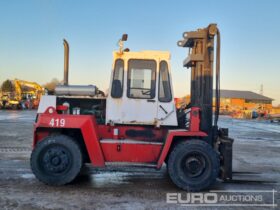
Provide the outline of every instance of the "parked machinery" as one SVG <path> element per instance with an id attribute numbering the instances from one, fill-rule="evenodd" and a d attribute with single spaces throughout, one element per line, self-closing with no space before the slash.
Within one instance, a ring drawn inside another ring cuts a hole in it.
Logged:
<path id="1" fill-rule="evenodd" d="M 22 106 L 26 106 L 26 107 L 31 109 L 34 108 L 38 108 L 40 100 L 40 99 L 45 92 L 44 88 L 42 86 L 35 82 L 31 82 L 22 80 L 15 79 L 14 82 L 18 94 L 20 95 L 21 101 Z"/>
<path id="2" fill-rule="evenodd" d="M 44 88 L 35 82 L 32 82 L 16 79 L 12 81 L 14 88 L 15 89 L 11 92 L 7 92 L 3 93 L 2 100 L 1 98 L 3 108 L 21 109 L 26 108 L 32 109 L 33 108 L 38 108 L 40 99 L 41 97 L 44 93 Z"/>
<path id="3" fill-rule="evenodd" d="M 169 52 L 153 51 L 132 52 L 128 49 L 123 49 L 123 43 L 127 38 L 127 34 L 119 41 L 120 50 L 113 53 L 113 64 L 109 91 L 107 96 L 95 86 L 72 86 L 68 84 L 68 63 L 69 47 L 68 43 L 64 41 L 65 57 L 64 86 L 59 86 L 56 90 L 57 96 L 43 96 L 39 108 L 34 130 L 33 150 L 31 157 L 31 168 L 36 177 L 43 182 L 50 185 L 61 185 L 69 183 L 78 175 L 83 164 L 89 162 L 96 167 L 105 167 L 111 165 L 149 167 L 160 169 L 165 162 L 167 169 L 172 181 L 179 187 L 185 190 L 197 191 L 207 188 L 218 178 L 225 180 L 232 178 L 232 139 L 228 138 L 228 129 L 218 129 L 219 103 L 219 88 L 220 34 L 216 24 L 210 24 L 208 27 L 194 31 L 184 33 L 183 40 L 178 42 L 178 46 L 189 48 L 188 58 L 184 62 L 184 66 L 191 69 L 191 102 L 188 106 L 175 108 L 175 104 L 169 60 L 170 56 Z M 216 79 L 216 102 L 214 124 L 212 118 L 213 73 Z M 217 45 L 216 53 L 216 73 L 213 72 L 215 36 Z"/>

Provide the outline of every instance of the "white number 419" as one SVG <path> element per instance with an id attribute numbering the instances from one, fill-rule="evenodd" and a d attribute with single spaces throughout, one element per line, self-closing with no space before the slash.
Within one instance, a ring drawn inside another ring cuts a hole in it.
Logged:
<path id="1" fill-rule="evenodd" d="M 56 119 L 52 118 L 49 123 L 50 126 L 53 127 L 64 127 L 65 125 L 65 119 Z"/>

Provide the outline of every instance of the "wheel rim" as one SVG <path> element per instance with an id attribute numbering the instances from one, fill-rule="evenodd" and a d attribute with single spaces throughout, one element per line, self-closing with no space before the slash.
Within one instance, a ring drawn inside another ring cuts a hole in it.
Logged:
<path id="1" fill-rule="evenodd" d="M 40 168 L 46 173 L 52 175 L 59 175 L 67 173 L 70 169 L 72 164 L 72 157 L 69 151 L 69 150 L 62 146 L 58 145 L 53 145 L 48 147 L 44 150 L 42 152 L 39 159 Z"/>
<path id="2" fill-rule="evenodd" d="M 187 177 L 194 178 L 200 177 L 205 171 L 208 165 L 206 157 L 202 154 L 198 152 L 192 152 L 187 154 L 183 157 L 183 158 L 181 162 L 181 167 Z"/>

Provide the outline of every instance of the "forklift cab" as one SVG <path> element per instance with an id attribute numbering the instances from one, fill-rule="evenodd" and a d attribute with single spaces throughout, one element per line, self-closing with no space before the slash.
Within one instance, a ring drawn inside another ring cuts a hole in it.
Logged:
<path id="1" fill-rule="evenodd" d="M 106 106 L 106 123 L 115 124 L 153 125 L 158 126 L 177 126 L 177 120 L 172 81 L 169 65 L 170 53 L 161 51 L 147 51 L 137 52 L 117 51 L 113 53 L 113 62 L 110 86 Z"/>

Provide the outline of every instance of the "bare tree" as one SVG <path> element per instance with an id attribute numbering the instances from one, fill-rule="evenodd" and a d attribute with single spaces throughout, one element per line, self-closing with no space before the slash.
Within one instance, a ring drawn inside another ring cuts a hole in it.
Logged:
<path id="1" fill-rule="evenodd" d="M 54 93 L 55 87 L 60 84 L 62 83 L 56 78 L 53 78 L 51 81 L 43 85 L 44 88 L 47 89 L 49 94 L 50 94 Z"/>
<path id="2" fill-rule="evenodd" d="M 11 81 L 12 80 L 8 80 L 8 79 L 2 83 L 1 88 L 2 92 L 13 92 L 14 91 L 14 87 Z"/>

